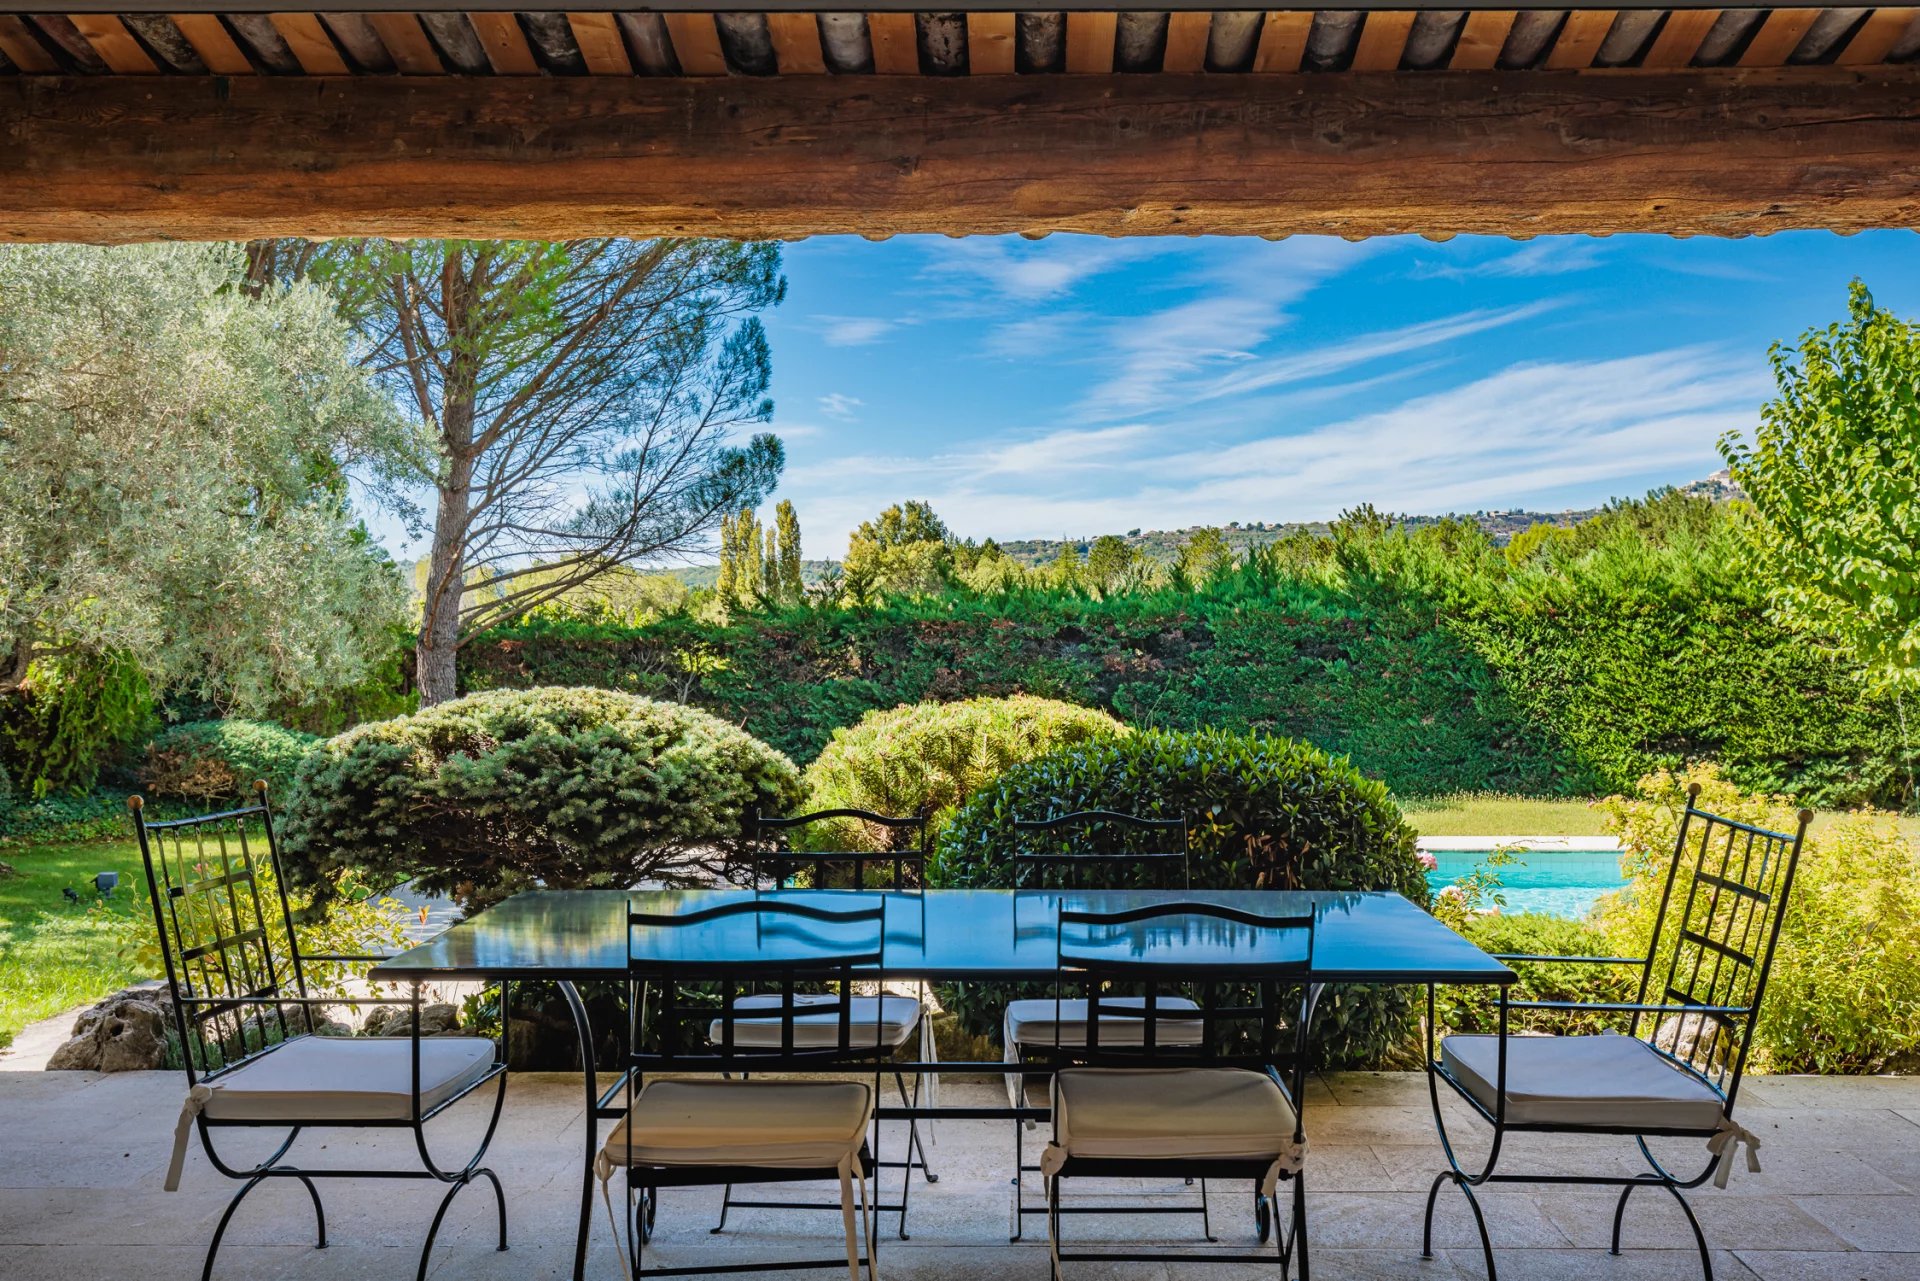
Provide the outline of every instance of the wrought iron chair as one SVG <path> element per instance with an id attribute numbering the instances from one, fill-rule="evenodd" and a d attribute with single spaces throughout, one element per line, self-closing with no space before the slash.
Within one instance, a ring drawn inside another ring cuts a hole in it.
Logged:
<path id="1" fill-rule="evenodd" d="M 685 960 L 642 960 L 630 946 L 630 1045 L 626 1113 L 602 1148 L 595 1164 L 617 1246 L 623 1221 L 628 1235 L 620 1258 L 628 1278 L 846 1267 L 855 1281 L 862 1266 L 877 1281 L 872 1214 L 868 1206 L 867 1178 L 876 1171 L 867 1138 L 886 1052 L 884 1024 L 859 1017 L 855 985 L 881 978 L 884 904 L 832 907 L 788 899 L 749 899 L 682 914 L 629 913 L 630 940 L 639 931 L 666 931 L 672 940 L 651 952 Z M 835 1179 L 841 1185 L 839 1203 L 789 1203 L 788 1209 L 838 1208 L 842 1212 L 846 1258 L 647 1269 L 643 1251 L 653 1232 L 661 1188 Z M 702 940 L 744 924 L 773 958 L 760 962 L 708 958 Z M 857 1072 L 873 1081 L 768 1079 L 755 1073 Z M 626 1171 L 625 1214 L 615 1217 L 608 1185 L 621 1170 Z M 773 999 L 768 1006 L 743 1007 L 740 999 L 748 990 Z M 676 1078 L 647 1080 L 649 1072 Z"/>
<path id="2" fill-rule="evenodd" d="M 1062 1039 L 1053 1047 L 1052 1136 L 1040 1163 L 1046 1182 L 1052 1276 L 1059 1281 L 1061 1261 L 1278 1262 L 1285 1278 L 1297 1253 L 1302 1281 L 1309 1276 L 1302 1169 L 1306 1141 L 1302 1113 L 1309 1029 L 1316 992 L 1311 982 L 1314 914 L 1267 916 L 1209 903 L 1175 902 L 1111 912 L 1062 910 L 1059 920 L 1056 1002 L 1076 990 L 1088 1013 L 1081 1044 Z M 1246 1179 L 1254 1185 L 1255 1215 L 1262 1244 L 1273 1233 L 1278 1184 L 1292 1185 L 1291 1221 L 1277 1233 L 1277 1259 L 1265 1255 L 1129 1251 L 1071 1252 L 1061 1250 L 1061 1217 L 1070 1212 L 1112 1213 L 1111 1207 L 1064 1206 L 1061 1186 L 1069 1177 L 1132 1178 L 1167 1174 L 1201 1179 L 1199 1206 L 1130 1207 L 1131 1213 L 1200 1213 L 1206 1240 L 1213 1241 L 1205 1188 L 1207 1179 Z M 1142 986 L 1145 996 L 1108 1011 L 1114 984 Z M 1182 955 L 1167 961 L 1154 957 L 1155 943 L 1179 943 Z"/>
<path id="3" fill-rule="evenodd" d="M 424 1279 L 437 1233 L 457 1193 L 482 1177 L 496 1190 L 500 1250 L 507 1249 L 505 1197 L 496 1174 L 480 1165 L 499 1120 L 506 1082 L 504 1045 L 476 1037 L 420 1037 L 420 988 L 406 998 L 354 997 L 353 1003 L 406 1007 L 413 1014 L 410 1037 L 350 1038 L 317 1035 L 320 1008 L 346 1002 L 310 997 L 304 967 L 311 962 L 372 963 L 384 956 L 300 953 L 295 939 L 264 782 L 254 783 L 257 800 L 252 806 L 185 819 L 148 823 L 140 796 L 129 800 L 158 931 L 189 1088 L 177 1130 L 165 1187 L 178 1190 L 190 1133 L 196 1128 L 211 1164 L 224 1176 L 244 1181 L 218 1221 L 201 1273 L 207 1281 L 226 1230 L 243 1199 L 268 1179 L 296 1179 L 314 1201 L 319 1249 L 328 1245 L 324 1212 L 315 1179 L 429 1179 L 447 1185 L 422 1248 L 417 1276 Z M 413 1133 L 421 1169 L 303 1169 L 281 1161 L 305 1128 L 406 1129 Z M 485 1133 L 467 1161 L 450 1169 L 435 1161 L 426 1143 L 425 1124 L 491 1081 L 497 1087 Z M 251 1166 L 235 1167 L 216 1151 L 215 1130 L 287 1128 L 288 1135 L 272 1153 Z M 263 874 L 273 881 L 272 900 L 263 904 Z"/>
<path id="4" fill-rule="evenodd" d="M 903 892 L 923 890 L 928 853 L 926 819 L 919 816 L 887 816 L 860 809 L 840 808 L 781 818 L 754 813 L 748 824 L 752 882 L 756 890 L 768 882 L 774 890 L 786 889 L 803 876 L 808 887 L 823 889 L 886 889 Z M 938 1058 L 923 982 L 915 996 L 884 992 L 853 997 L 852 1020 L 863 1029 L 878 1019 L 880 1040 L 895 1055 L 918 1034 L 919 1059 L 930 1064 Z M 918 1117 L 909 1116 L 905 1159 L 881 1159 L 878 1128 L 875 1135 L 876 1168 L 903 1170 L 901 1201 L 886 1205 L 876 1177 L 874 1212 L 898 1211 L 897 1236 L 905 1241 L 913 1172 L 917 1169 L 928 1184 L 938 1183 L 938 1175 L 932 1171 Z M 886 850 L 793 850 L 789 841 L 792 832 L 817 824 L 855 821 L 886 834 Z M 735 1033 L 744 1043 L 776 1044 L 779 1032 L 777 1020 L 741 1019 Z M 924 1081 L 937 1080 L 916 1072 L 911 1090 L 898 1070 L 892 1074 L 901 1103 L 911 1112 L 920 1109 Z M 735 1200 L 730 1186 L 723 1194 L 720 1220 L 713 1233 L 724 1231 L 730 1208 L 791 1208 L 782 1202 Z M 750 993 L 739 997 L 740 1010 L 768 1009 L 778 1004 L 770 993 Z M 874 886 L 874 871 L 880 873 L 881 886 Z"/>
<path id="5" fill-rule="evenodd" d="M 1502 988 L 1497 1035 L 1448 1035 L 1434 1054 L 1434 992 L 1429 986 L 1427 1022 L 1430 1097 L 1447 1164 L 1429 1189 L 1423 1229 L 1423 1257 L 1431 1257 L 1433 1211 L 1440 1188 L 1450 1182 L 1465 1193 L 1482 1244 L 1489 1281 L 1498 1276 L 1490 1236 L 1474 1189 L 1498 1182 L 1619 1187 L 1609 1253 L 1619 1255 L 1624 1212 L 1634 1189 L 1662 1188 L 1677 1200 L 1693 1233 L 1707 1280 L 1713 1277 L 1710 1249 L 1684 1193 L 1712 1179 L 1724 1188 L 1739 1146 L 1746 1145 L 1748 1168 L 1758 1171 L 1758 1139 L 1731 1119 L 1811 813 L 1802 810 L 1794 834 L 1757 828 L 1697 808 L 1698 784 L 1690 787 L 1647 953 L 1641 957 L 1544 957 L 1509 955 L 1498 959 L 1638 967 L 1639 991 L 1633 1003 L 1511 1002 Z M 1651 1171 L 1629 1176 L 1499 1173 L 1496 1167 L 1510 1132 L 1632 1136 Z M 1610 1012 L 1629 1015 L 1627 1035 L 1507 1036 L 1513 1010 Z M 1455 1153 L 1440 1103 L 1443 1082 L 1493 1129 L 1485 1163 L 1471 1173 Z M 1648 1138 L 1701 1138 L 1709 1151 L 1702 1171 L 1690 1178 L 1674 1173 L 1648 1147 Z M 1684 888 L 1683 902 L 1673 911 L 1677 888 Z"/>
<path id="6" fill-rule="evenodd" d="M 1015 820 L 1014 880 L 1021 887 L 1048 885 L 1069 890 L 1115 887 L 1121 883 L 1167 889 L 1192 887 L 1186 818 L 1159 819 L 1107 810 L 1075 811 L 1042 820 Z M 1023 1063 L 1031 1052 L 1048 1051 L 1057 1044 L 1084 1041 L 1087 1015 L 1083 1004 L 1030 996 L 1009 1001 L 1003 1014 L 1002 1043 L 1005 1062 Z M 1044 1207 L 1026 1205 L 1023 1195 L 1024 1175 L 1040 1169 L 1025 1160 L 1025 1132 L 1035 1121 L 1015 1119 L 1015 1173 L 1012 1183 L 1010 1241 L 1023 1238 L 1023 1215 L 1045 1213 Z M 1010 1072 L 1005 1078 L 1011 1107 L 1034 1107 L 1030 1094 L 1046 1077 Z M 1140 998 L 1111 997 L 1104 1003 L 1110 1012 L 1121 1012 Z M 1163 1036 L 1198 1035 L 1194 1028 L 1167 1027 Z"/>

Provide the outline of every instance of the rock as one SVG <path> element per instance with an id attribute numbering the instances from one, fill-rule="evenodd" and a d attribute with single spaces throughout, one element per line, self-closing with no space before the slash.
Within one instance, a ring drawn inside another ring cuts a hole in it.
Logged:
<path id="1" fill-rule="evenodd" d="M 84 1070 L 108 1072 L 155 1070 L 164 1066 L 167 1055 L 167 1034 L 173 1019 L 171 1000 L 163 988 L 133 988 L 111 995 L 79 1015 L 70 1040 L 57 1049 L 46 1063 L 46 1070 Z"/>
<path id="2" fill-rule="evenodd" d="M 413 1030 L 410 1006 L 375 1006 L 362 1025 L 361 1036 L 410 1036 Z M 438 1036 L 455 1034 L 459 1029 L 457 1008 L 449 1003 L 431 1003 L 420 1007 L 421 1036 Z"/>
<path id="3" fill-rule="evenodd" d="M 1721 1042 L 1724 1035 L 1723 1028 L 1718 1022 L 1703 1016 L 1674 1015 L 1662 1020 L 1655 1034 L 1653 1044 L 1681 1061 L 1706 1071 L 1718 1067 L 1723 1057 Z"/>

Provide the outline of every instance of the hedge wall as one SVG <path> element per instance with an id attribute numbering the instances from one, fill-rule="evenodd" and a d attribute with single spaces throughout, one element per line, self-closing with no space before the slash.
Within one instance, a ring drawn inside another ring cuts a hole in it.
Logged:
<path id="1" fill-rule="evenodd" d="M 1458 531 L 1386 531 L 1260 558 L 1203 592 L 1165 590 L 1104 600 L 1053 591 L 946 597 L 867 608 L 803 607 L 717 625 L 680 617 L 636 629 L 541 619 L 480 638 L 465 651 L 463 679 L 471 689 L 585 683 L 690 701 L 732 720 L 799 761 L 812 760 L 832 733 L 870 710 L 914 701 L 1027 692 L 1109 710 L 1136 727 L 1245 729 L 1312 741 L 1408 796 L 1484 790 L 1543 795 L 1626 790 L 1653 768 L 1712 758 L 1738 783 L 1820 805 L 1905 802 L 1910 759 L 1892 703 L 1866 694 L 1855 668 L 1826 645 L 1775 624 L 1740 552 L 1738 523 L 1728 515 L 1635 506 L 1548 541 L 1502 551 Z M 1652 514 L 1679 527 L 1645 531 Z"/>

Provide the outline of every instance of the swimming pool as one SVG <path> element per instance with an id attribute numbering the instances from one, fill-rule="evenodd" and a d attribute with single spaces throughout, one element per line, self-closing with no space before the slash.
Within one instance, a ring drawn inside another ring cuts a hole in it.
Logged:
<path id="1" fill-rule="evenodd" d="M 1618 851 L 1542 849 L 1514 852 L 1521 861 L 1499 869 L 1506 913 L 1533 912 L 1575 919 L 1585 917 L 1599 896 L 1620 889 L 1627 881 L 1621 876 Z M 1437 867 L 1426 874 L 1431 891 L 1437 893 L 1484 862 L 1492 851 L 1487 849 L 1457 850 L 1426 848 L 1437 859 Z"/>

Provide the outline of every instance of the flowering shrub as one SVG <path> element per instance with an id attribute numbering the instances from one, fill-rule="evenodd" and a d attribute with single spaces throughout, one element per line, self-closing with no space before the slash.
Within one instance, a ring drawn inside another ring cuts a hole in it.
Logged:
<path id="1" fill-rule="evenodd" d="M 1781 932 L 1779 947 L 1753 1045 L 1756 1065 L 1766 1071 L 1843 1073 L 1910 1071 L 1920 1066 L 1920 871 L 1920 853 L 1891 815 L 1864 811 L 1827 824 L 1806 840 Z M 1689 783 L 1700 783 L 1699 808 L 1739 821 L 1789 833 L 1795 829 L 1795 806 L 1785 797 L 1744 793 L 1708 766 L 1681 773 L 1659 771 L 1642 780 L 1633 796 L 1614 796 L 1600 803 L 1609 830 L 1620 836 L 1625 852 L 1622 869 L 1633 879 L 1625 889 L 1600 901 L 1597 918 L 1616 956 L 1644 953 L 1669 866 Z M 1672 892 L 1683 902 L 1689 871 L 1684 864 Z"/>

